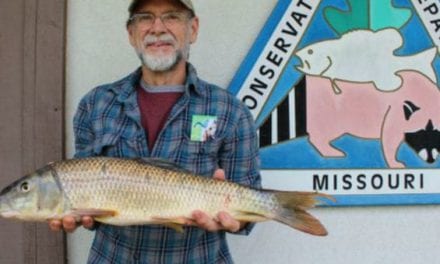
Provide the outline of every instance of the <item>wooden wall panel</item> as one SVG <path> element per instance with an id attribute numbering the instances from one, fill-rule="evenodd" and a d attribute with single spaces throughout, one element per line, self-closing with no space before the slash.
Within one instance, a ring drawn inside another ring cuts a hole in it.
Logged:
<path id="1" fill-rule="evenodd" d="M 46 163 L 63 158 L 64 148 L 63 102 L 64 90 L 64 54 L 65 16 L 66 0 L 16 0 L 12 1 L 0 1 L 0 187 Z M 50 232 L 46 224 L 23 223 L 0 220 L 0 263 L 11 263 L 54 264 L 65 263 L 65 238 L 63 234 Z"/>

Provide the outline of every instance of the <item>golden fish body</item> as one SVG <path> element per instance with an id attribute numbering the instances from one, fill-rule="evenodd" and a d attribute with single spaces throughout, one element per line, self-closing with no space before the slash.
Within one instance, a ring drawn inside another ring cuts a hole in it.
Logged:
<path id="1" fill-rule="evenodd" d="M 200 210 L 213 217 L 222 211 L 228 212 L 231 216 L 238 220 L 258 222 L 272 219 L 286 224 L 302 231 L 316 235 L 326 235 L 326 231 L 319 221 L 305 211 L 315 205 L 317 196 L 326 196 L 321 194 L 304 192 L 283 192 L 254 189 L 233 183 L 194 175 L 166 161 L 155 159 L 124 159 L 101 157 L 74 159 L 52 163 L 17 181 L 4 189 L 0 194 L 0 214 L 5 217 L 16 218 L 24 220 L 42 221 L 61 218 L 67 215 L 79 216 L 86 215 L 94 216 L 97 221 L 114 225 L 163 224 L 179 229 L 191 216 L 193 211 Z"/>

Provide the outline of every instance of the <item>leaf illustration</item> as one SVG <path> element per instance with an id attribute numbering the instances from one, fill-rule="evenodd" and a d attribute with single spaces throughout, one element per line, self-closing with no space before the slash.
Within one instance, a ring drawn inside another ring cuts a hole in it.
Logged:
<path id="1" fill-rule="evenodd" d="M 346 0 L 347 6 L 349 7 L 348 11 L 330 7 L 325 8 L 324 15 L 330 26 L 340 35 L 342 35 L 350 31 L 358 29 L 369 29 L 375 31 L 390 27 L 398 29 L 408 22 L 412 14 L 412 10 L 405 8 L 398 8 L 393 5 L 391 0 Z"/>
<path id="2" fill-rule="evenodd" d="M 397 8 L 392 5 L 391 1 L 375 0 L 371 0 L 370 28 L 374 31 L 390 27 L 398 29 L 402 27 L 408 22 L 412 15 L 412 11 L 410 9 L 402 8 Z"/>
<path id="3" fill-rule="evenodd" d="M 348 0 L 350 8 L 348 11 L 338 10 L 340 9 L 329 7 L 325 8 L 324 15 L 329 24 L 339 35 L 343 35 L 345 33 L 354 29 L 368 29 L 368 21 L 369 17 L 368 12 L 369 0 Z"/>

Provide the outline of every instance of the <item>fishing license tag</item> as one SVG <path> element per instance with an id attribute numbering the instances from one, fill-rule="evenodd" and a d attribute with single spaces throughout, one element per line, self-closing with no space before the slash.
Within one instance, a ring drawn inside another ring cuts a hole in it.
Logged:
<path id="1" fill-rule="evenodd" d="M 204 142 L 208 140 L 209 139 L 215 139 L 215 135 L 217 127 L 217 117 L 215 116 L 203 115 L 195 115 L 192 117 L 191 136 L 191 141 Z"/>

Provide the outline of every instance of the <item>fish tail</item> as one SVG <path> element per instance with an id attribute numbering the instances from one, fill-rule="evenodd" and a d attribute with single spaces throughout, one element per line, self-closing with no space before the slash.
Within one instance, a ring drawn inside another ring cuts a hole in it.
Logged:
<path id="1" fill-rule="evenodd" d="M 298 230 L 314 235 L 321 236 L 327 235 L 327 231 L 320 221 L 306 211 L 306 210 L 314 207 L 323 202 L 317 198 L 321 197 L 334 200 L 331 196 L 315 192 L 276 192 L 274 194 L 280 205 L 280 209 L 275 213 L 274 220 L 278 221 Z"/>
<path id="2" fill-rule="evenodd" d="M 432 63 L 436 56 L 438 51 L 437 47 L 433 47 L 431 48 L 426 50 L 418 54 L 413 56 L 411 60 L 412 63 L 409 63 L 414 67 L 411 67 L 415 70 L 419 71 L 426 76 L 436 83 L 437 81 L 436 75 L 434 70 L 432 66 Z"/>

